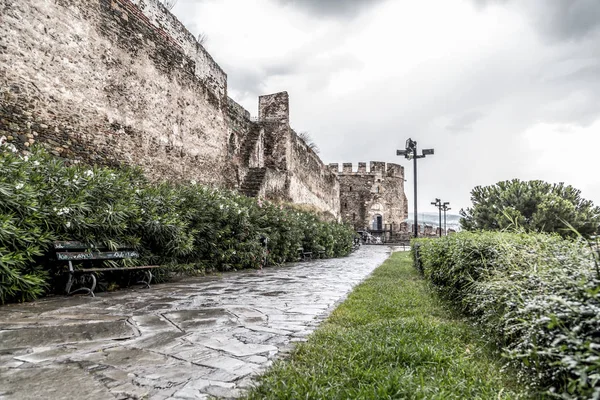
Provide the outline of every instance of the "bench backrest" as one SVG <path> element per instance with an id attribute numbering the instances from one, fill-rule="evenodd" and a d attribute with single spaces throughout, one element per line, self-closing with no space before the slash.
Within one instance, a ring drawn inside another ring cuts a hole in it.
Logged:
<path id="1" fill-rule="evenodd" d="M 138 252 L 131 250 L 124 246 L 117 246 L 117 250 L 112 250 L 107 247 L 75 241 L 62 241 L 58 242 L 54 242 L 54 248 L 56 251 L 56 256 L 59 261 L 74 261 L 97 260 L 125 259 L 132 258 L 136 258 L 140 257 Z"/>

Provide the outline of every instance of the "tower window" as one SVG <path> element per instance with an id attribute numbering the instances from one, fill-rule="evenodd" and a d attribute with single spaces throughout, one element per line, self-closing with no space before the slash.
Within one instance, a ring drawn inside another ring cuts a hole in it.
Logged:
<path id="1" fill-rule="evenodd" d="M 353 221 L 357 220 L 356 219 L 356 213 L 353 213 Z"/>
<path id="2" fill-rule="evenodd" d="M 352 189 L 352 186 L 349 186 L 349 190 L 351 193 Z"/>
<path id="3" fill-rule="evenodd" d="M 347 209 L 348 208 L 347 203 L 344 203 L 344 208 Z"/>

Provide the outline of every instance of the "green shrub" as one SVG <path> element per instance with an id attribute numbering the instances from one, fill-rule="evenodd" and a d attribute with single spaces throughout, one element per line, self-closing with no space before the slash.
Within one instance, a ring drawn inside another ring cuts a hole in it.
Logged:
<path id="1" fill-rule="evenodd" d="M 417 247 L 422 271 L 443 296 L 455 304 L 495 339 L 510 362 L 519 368 L 521 378 L 537 386 L 549 395 L 559 398 L 600 398 L 600 282 L 589 250 L 584 243 L 544 234 L 492 233 L 475 233 L 464 232 L 435 240 L 425 239 L 414 241 L 413 250 Z"/>
<path id="2" fill-rule="evenodd" d="M 51 261 L 53 240 L 74 240 L 105 245 L 113 249 L 117 245 L 126 245 L 139 250 L 140 259 L 118 261 L 123 266 L 148 263 L 163 265 L 177 272 L 213 269 L 222 270 L 259 267 L 264 251 L 259 242 L 261 235 L 269 237 L 269 263 L 281 263 L 296 260 L 298 247 L 303 246 L 309 251 L 324 247 L 327 258 L 347 255 L 352 247 L 352 228 L 337 223 L 320 221 L 314 214 L 243 196 L 234 192 L 189 184 L 149 183 L 139 169 L 95 167 L 77 164 L 69 165 L 39 149 L 33 149 L 29 155 L 23 156 L 10 145 L 3 144 L 0 138 L 0 302 L 30 300 L 50 291 L 57 291 L 65 267 Z"/>

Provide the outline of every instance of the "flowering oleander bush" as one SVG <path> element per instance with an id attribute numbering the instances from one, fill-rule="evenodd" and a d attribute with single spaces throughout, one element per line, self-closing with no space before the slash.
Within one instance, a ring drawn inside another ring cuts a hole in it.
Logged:
<path id="1" fill-rule="evenodd" d="M 464 232 L 435 240 L 418 240 L 413 242 L 413 254 L 418 253 L 419 267 L 424 275 L 444 297 L 455 304 L 495 339 L 511 364 L 519 369 L 521 378 L 551 397 L 570 399 L 600 399 L 600 277 L 593 261 L 594 256 L 583 242 L 562 239 L 557 236 L 542 234 L 504 233 L 472 233 Z"/>
<path id="2" fill-rule="evenodd" d="M 308 251 L 324 248 L 326 257 L 347 255 L 351 248 L 353 231 L 346 226 L 319 220 L 315 215 L 265 201 L 245 197 L 233 192 L 193 184 L 149 183 L 139 169 L 95 167 L 77 164 L 69 165 L 37 148 L 27 155 L 19 154 L 15 148 L 0 139 L 0 302 L 30 300 L 47 292 L 60 291 L 59 283 L 65 267 L 52 261 L 52 241 L 71 240 L 103 244 L 111 248 L 124 245 L 137 249 L 142 257 L 138 259 L 118 261 L 123 266 L 149 263 L 169 266 L 180 271 L 215 269 L 222 270 L 258 267 L 265 253 L 259 240 L 262 235 L 270 239 L 268 261 L 278 263 L 295 260 L 301 245 Z"/>

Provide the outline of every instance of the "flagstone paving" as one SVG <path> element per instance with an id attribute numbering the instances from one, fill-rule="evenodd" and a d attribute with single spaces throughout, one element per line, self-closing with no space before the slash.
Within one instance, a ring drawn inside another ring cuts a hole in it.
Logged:
<path id="1" fill-rule="evenodd" d="M 96 297 L 56 297 L 25 304 L 16 304 L 0 307 L 0 399 L 173 399 L 236 398 L 252 384 L 252 379 L 271 365 L 273 359 L 289 352 L 294 342 L 303 341 L 344 296 L 388 257 L 391 249 L 385 246 L 364 246 L 348 258 L 310 261 L 261 271 L 246 271 L 155 285 L 149 290 L 128 290 L 100 294 Z"/>

